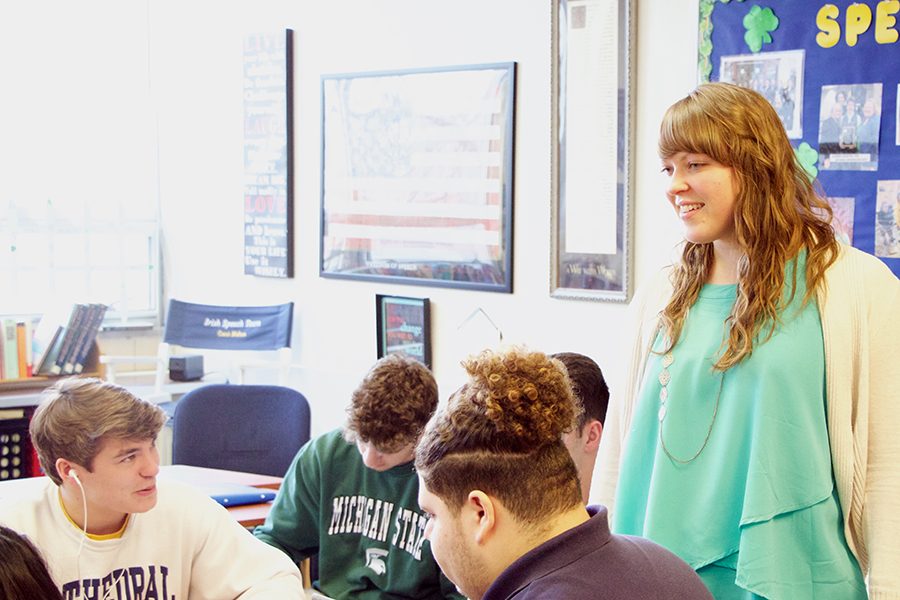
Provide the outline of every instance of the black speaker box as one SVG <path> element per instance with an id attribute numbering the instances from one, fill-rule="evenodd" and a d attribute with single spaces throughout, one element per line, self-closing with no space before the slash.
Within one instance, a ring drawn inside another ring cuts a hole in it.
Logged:
<path id="1" fill-rule="evenodd" d="M 194 381 L 202 379 L 204 372 L 202 355 L 185 355 L 181 356 L 172 356 L 169 360 L 169 376 L 172 381 Z"/>

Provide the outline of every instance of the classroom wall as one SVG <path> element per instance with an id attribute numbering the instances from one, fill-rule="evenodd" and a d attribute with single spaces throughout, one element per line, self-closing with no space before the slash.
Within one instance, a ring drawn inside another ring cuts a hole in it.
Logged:
<path id="1" fill-rule="evenodd" d="M 430 297 L 432 305 L 433 365 L 443 399 L 463 381 L 460 358 L 498 340 L 494 330 L 482 319 L 459 330 L 460 324 L 479 307 L 502 329 L 504 343 L 524 343 L 547 352 L 576 351 L 595 357 L 615 389 L 621 378 L 624 304 L 550 299 L 550 0 L 349 0 L 338 2 L 282 2 L 224 3 L 208 1 L 156 0 L 148 4 L 151 87 L 159 108 L 159 175 L 166 295 L 196 302 L 243 304 L 295 301 L 294 360 L 299 364 L 292 381 L 312 402 L 314 434 L 339 425 L 351 390 L 375 359 L 375 293 Z M 506 61 L 517 61 L 515 154 L 514 293 L 505 294 L 319 278 L 318 271 L 320 188 L 320 74 Z M 242 117 L 241 44 L 244 33 L 287 28 L 295 29 L 295 278 L 280 280 L 244 276 L 242 262 Z M 664 201 L 655 150 L 656 130 L 664 108 L 693 88 L 696 78 L 697 0 L 638 0 L 636 44 L 634 250 L 635 277 L 638 282 L 669 259 L 680 232 Z"/>

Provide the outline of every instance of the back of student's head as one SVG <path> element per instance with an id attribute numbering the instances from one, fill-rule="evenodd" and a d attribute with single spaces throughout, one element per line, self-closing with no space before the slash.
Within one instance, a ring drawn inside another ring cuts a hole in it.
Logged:
<path id="1" fill-rule="evenodd" d="M 445 410 L 438 413 L 428 425 L 416 450 L 416 468 L 429 492 L 441 498 L 451 511 L 459 512 L 470 491 L 477 489 L 497 497 L 522 525 L 539 527 L 547 518 L 565 511 L 582 503 L 576 467 L 561 440 L 561 434 L 571 430 L 578 410 L 565 369 L 559 362 L 542 353 L 520 348 L 514 348 L 503 352 L 486 351 L 463 362 L 470 380 L 454 394 Z"/>
<path id="2" fill-rule="evenodd" d="M 94 460 L 106 439 L 129 439 L 142 440 L 155 438 L 165 423 L 166 415 L 159 407 L 139 398 L 120 386 L 94 378 L 66 378 L 48 388 L 31 421 L 30 434 L 44 472 L 58 485 L 62 483 L 55 466 L 58 459 L 64 458 L 92 470 Z"/>
<path id="3" fill-rule="evenodd" d="M 438 404 L 438 388 L 431 371 L 423 364 L 409 356 L 398 354 L 392 354 L 379 359 L 371 368 L 352 394 L 344 436 L 349 442 L 360 441 L 370 443 L 381 451 L 390 453 L 416 442 Z"/>
<path id="4" fill-rule="evenodd" d="M 589 419 L 595 419 L 603 425 L 607 411 L 609 398 L 609 390 L 600 368 L 595 361 L 586 355 L 570 352 L 560 352 L 550 356 L 563 363 L 566 368 L 576 399 L 581 404 L 582 412 L 577 418 L 577 424 L 579 431 Z"/>
<path id="5" fill-rule="evenodd" d="M 54 583 L 40 554 L 27 538 L 4 526 L 0 526 L 0 597 L 5 600 L 62 600 L 63 596 Z"/>

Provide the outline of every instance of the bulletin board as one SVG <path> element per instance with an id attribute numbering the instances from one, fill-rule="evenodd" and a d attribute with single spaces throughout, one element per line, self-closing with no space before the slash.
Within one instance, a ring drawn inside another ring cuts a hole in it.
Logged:
<path id="1" fill-rule="evenodd" d="M 700 0 L 700 28 L 698 73 L 700 81 L 726 81 L 754 89 L 768 98 L 778 112 L 805 170 L 818 179 L 834 212 L 833 224 L 839 238 L 883 260 L 896 275 L 900 276 L 900 145 L 898 91 L 900 84 L 900 4 L 894 0 L 784 1 Z"/>

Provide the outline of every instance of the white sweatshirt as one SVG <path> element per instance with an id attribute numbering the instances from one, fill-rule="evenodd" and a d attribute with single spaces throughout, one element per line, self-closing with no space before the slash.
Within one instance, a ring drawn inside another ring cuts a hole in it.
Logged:
<path id="1" fill-rule="evenodd" d="M 48 480 L 47 486 L 34 496 L 0 504 L 0 522 L 28 536 L 44 555 L 53 579 L 59 586 L 66 600 L 127 600 L 155 598 L 159 600 L 304 599 L 300 572 L 285 554 L 258 540 L 212 499 L 178 482 L 158 481 L 158 504 L 148 512 L 132 515 L 121 538 L 101 541 L 85 539 L 79 555 L 79 547 L 84 536 L 67 518 L 60 505 L 57 486 Z"/>

